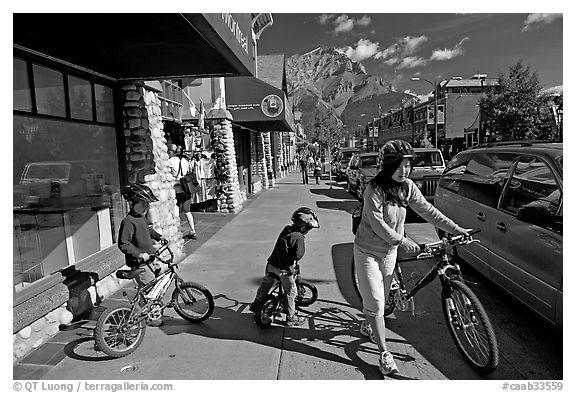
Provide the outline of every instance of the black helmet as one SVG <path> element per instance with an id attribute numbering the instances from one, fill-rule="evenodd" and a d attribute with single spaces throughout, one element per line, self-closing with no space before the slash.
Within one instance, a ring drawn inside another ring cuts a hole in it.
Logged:
<path id="1" fill-rule="evenodd" d="M 380 150 L 380 155 L 382 160 L 387 161 L 413 157 L 413 151 L 412 147 L 409 143 L 405 141 L 400 139 L 392 140 L 385 143 Z"/>
<path id="2" fill-rule="evenodd" d="M 143 184 L 135 183 L 131 183 L 124 187 L 123 194 L 126 199 L 130 202 L 136 203 L 140 201 L 151 203 L 152 202 L 157 202 L 158 200 L 149 187 Z"/>
<path id="3" fill-rule="evenodd" d="M 318 228 L 320 227 L 318 219 L 314 211 L 307 207 L 299 207 L 292 215 L 292 220 L 294 224 L 303 227 L 307 229 Z"/>

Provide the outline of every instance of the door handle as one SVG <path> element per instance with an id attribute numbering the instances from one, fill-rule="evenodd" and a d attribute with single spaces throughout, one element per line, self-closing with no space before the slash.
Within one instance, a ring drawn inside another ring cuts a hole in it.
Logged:
<path id="1" fill-rule="evenodd" d="M 501 231 L 504 232 L 506 232 L 507 228 L 505 224 L 506 223 L 501 222 L 497 222 L 496 224 L 496 228 Z"/>
<path id="2" fill-rule="evenodd" d="M 482 221 L 486 221 L 486 215 L 484 213 L 480 212 L 479 212 L 476 217 L 478 220 Z"/>

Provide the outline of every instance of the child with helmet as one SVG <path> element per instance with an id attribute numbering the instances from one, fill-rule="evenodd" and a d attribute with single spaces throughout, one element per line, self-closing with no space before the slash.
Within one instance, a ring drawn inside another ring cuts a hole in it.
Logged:
<path id="1" fill-rule="evenodd" d="M 284 227 L 278 237 L 272 252 L 267 261 L 265 272 L 265 276 L 262 280 L 257 292 L 254 300 L 250 306 L 250 311 L 256 312 L 259 306 L 261 301 L 271 288 L 277 276 L 280 280 L 285 294 L 285 302 L 287 310 L 287 326 L 298 326 L 304 323 L 305 319 L 296 314 L 295 305 L 295 300 L 297 293 L 297 288 L 295 280 L 293 276 L 296 263 L 304 256 L 305 250 L 305 236 L 311 229 L 320 227 L 318 219 L 315 213 L 312 209 L 305 207 L 299 207 L 292 215 L 291 219 L 293 224 Z"/>
<path id="2" fill-rule="evenodd" d="M 363 195 L 362 218 L 357 230 L 354 242 L 354 260 L 358 281 L 358 286 L 362 299 L 363 309 L 366 319 L 360 326 L 360 333 L 378 345 L 380 352 L 379 367 L 383 375 L 399 372 L 395 362 L 386 345 L 384 311 L 393 273 L 395 267 L 398 247 L 407 253 L 417 253 L 420 249 L 417 243 L 404 235 L 404 223 L 408 206 L 429 222 L 448 233 L 457 234 L 467 234 L 467 230 L 459 226 L 443 214 L 426 200 L 416 185 L 409 178 L 413 153 L 412 146 L 407 142 L 399 139 L 386 142 L 379 152 L 379 173 L 369 182 Z"/>
<path id="3" fill-rule="evenodd" d="M 150 258 L 150 254 L 154 253 L 155 249 L 152 241 L 164 241 L 161 235 L 149 226 L 146 218 L 146 214 L 149 209 L 149 204 L 158 200 L 150 188 L 143 184 L 131 183 L 124 188 L 123 194 L 130 205 L 130 211 L 121 223 L 119 231 L 118 242 L 118 247 L 125 256 L 126 265 L 133 270 L 139 269 L 143 263 Z M 154 278 L 155 270 L 161 268 L 154 263 L 151 268 L 142 270 L 135 278 L 139 285 L 143 286 Z"/>

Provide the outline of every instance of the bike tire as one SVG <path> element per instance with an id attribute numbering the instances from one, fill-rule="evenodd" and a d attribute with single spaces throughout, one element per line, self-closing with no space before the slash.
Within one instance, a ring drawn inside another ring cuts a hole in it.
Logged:
<path id="1" fill-rule="evenodd" d="M 200 284 L 192 282 L 184 282 L 177 287 L 172 294 L 172 300 L 175 310 L 179 316 L 188 321 L 194 323 L 203 321 L 209 318 L 212 314 L 215 308 L 213 296 L 209 290 Z"/>
<path id="2" fill-rule="evenodd" d="M 119 305 L 106 309 L 99 317 L 96 324 L 94 334 L 95 340 L 97 347 L 109 356 L 115 358 L 120 358 L 129 355 L 137 349 L 144 339 L 146 328 L 146 321 L 141 321 L 136 324 L 128 324 L 128 331 L 122 332 L 118 331 L 130 318 L 132 313 L 130 305 Z"/>
<path id="3" fill-rule="evenodd" d="M 268 293 L 261 302 L 259 307 L 254 317 L 257 324 L 262 328 L 268 328 L 272 323 L 274 319 L 274 312 L 275 314 L 278 303 L 277 299 L 272 295 Z"/>
<path id="4" fill-rule="evenodd" d="M 454 342 L 465 359 L 479 374 L 485 375 L 491 373 L 497 368 L 499 361 L 498 347 L 495 334 L 487 313 L 478 298 L 468 286 L 459 280 L 450 280 L 449 285 L 442 290 L 442 299 L 443 311 L 447 325 Z M 453 299 L 456 315 L 454 319 L 450 314 L 449 299 Z M 470 305 L 466 306 L 465 299 L 469 300 Z"/>
<path id="5" fill-rule="evenodd" d="M 299 280 L 297 284 L 297 295 L 295 299 L 296 306 L 308 306 L 312 304 L 317 300 L 318 296 L 318 289 L 311 283 L 307 281 L 303 280 Z"/>

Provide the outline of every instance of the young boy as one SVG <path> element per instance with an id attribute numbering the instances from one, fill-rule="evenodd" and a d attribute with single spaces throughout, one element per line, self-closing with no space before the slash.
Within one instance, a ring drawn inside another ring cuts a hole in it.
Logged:
<path id="1" fill-rule="evenodd" d="M 261 301 L 273 285 L 275 280 L 274 275 L 279 277 L 284 291 L 286 295 L 285 302 L 288 314 L 287 321 L 287 326 L 297 326 L 301 325 L 305 322 L 304 318 L 297 316 L 295 308 L 295 300 L 297 293 L 296 283 L 293 276 L 296 262 L 300 260 L 304 255 L 305 251 L 305 235 L 313 228 L 319 228 L 319 221 L 314 211 L 306 207 L 301 207 L 292 214 L 292 220 L 293 224 L 285 227 L 281 232 L 278 238 L 271 254 L 267 261 L 266 270 L 266 275 L 262 280 L 257 292 L 255 299 L 250 306 L 250 311 L 256 312 L 259 306 Z"/>
<path id="2" fill-rule="evenodd" d="M 149 203 L 159 201 L 152 192 L 150 188 L 145 185 L 133 183 L 124 188 L 124 196 L 130 205 L 130 210 L 125 219 L 121 222 L 118 239 L 118 247 L 125 255 L 126 265 L 133 270 L 138 269 L 143 265 L 145 269 L 135 278 L 139 285 L 142 286 L 155 278 L 154 272 L 150 269 L 156 270 L 159 266 L 153 263 L 149 269 L 145 262 L 155 250 L 152 240 L 159 241 L 163 239 L 161 235 L 153 229 L 149 227 L 145 216 L 149 208 Z M 160 326 L 161 320 L 157 324 L 151 323 L 151 326 Z"/>

